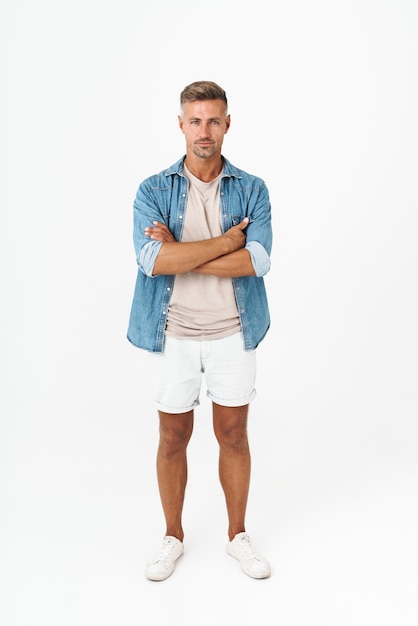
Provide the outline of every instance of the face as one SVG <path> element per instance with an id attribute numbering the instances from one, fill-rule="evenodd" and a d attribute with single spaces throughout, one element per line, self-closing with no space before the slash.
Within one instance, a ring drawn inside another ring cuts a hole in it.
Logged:
<path id="1" fill-rule="evenodd" d="M 183 116 L 178 116 L 180 128 L 185 135 L 187 151 L 194 153 L 197 157 L 204 158 L 209 158 L 221 153 L 221 149 L 224 136 L 228 131 L 230 124 L 230 116 L 226 114 L 226 110 L 225 103 L 221 100 L 206 100 L 202 101 L 185 102 Z"/>

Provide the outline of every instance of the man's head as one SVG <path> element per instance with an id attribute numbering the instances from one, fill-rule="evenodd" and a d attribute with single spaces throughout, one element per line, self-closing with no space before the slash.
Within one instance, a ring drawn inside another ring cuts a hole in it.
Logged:
<path id="1" fill-rule="evenodd" d="M 183 115 L 185 103 L 190 102 L 208 100 L 222 100 L 225 104 L 225 115 L 227 115 L 228 102 L 225 91 L 217 84 L 211 81 L 198 81 L 192 83 L 184 88 L 180 95 L 181 115 Z"/>
<path id="2" fill-rule="evenodd" d="M 201 159 L 220 158 L 224 135 L 228 132 L 230 125 L 230 117 L 228 113 L 228 105 L 225 91 L 216 83 L 208 81 L 197 81 L 184 88 L 180 96 L 181 108 L 181 113 L 178 117 L 180 129 L 185 134 L 188 158 L 192 155 Z"/>

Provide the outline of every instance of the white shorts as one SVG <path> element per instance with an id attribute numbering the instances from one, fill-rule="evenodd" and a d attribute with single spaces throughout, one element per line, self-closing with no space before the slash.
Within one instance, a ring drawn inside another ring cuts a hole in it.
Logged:
<path id="1" fill-rule="evenodd" d="M 154 367 L 155 391 L 154 397 L 158 410 L 169 413 L 181 413 L 190 411 L 200 404 L 199 398 L 203 375 L 205 379 L 208 397 L 219 405 L 232 407 L 246 405 L 255 398 L 256 350 L 248 351 L 244 349 L 241 332 L 223 338 L 210 340 L 198 340 L 180 339 L 166 336 L 164 353 L 152 355 Z"/>

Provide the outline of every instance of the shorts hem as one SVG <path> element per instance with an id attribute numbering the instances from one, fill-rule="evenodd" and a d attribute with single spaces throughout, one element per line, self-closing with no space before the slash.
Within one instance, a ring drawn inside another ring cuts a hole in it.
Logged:
<path id="1" fill-rule="evenodd" d="M 173 414 L 179 414 L 186 413 L 193 410 L 199 406 L 200 402 L 198 401 L 197 401 L 190 406 L 186 408 L 172 407 L 170 407 L 161 403 L 157 401 L 155 401 L 156 406 L 158 410 L 166 413 Z"/>
<path id="2" fill-rule="evenodd" d="M 235 407 L 244 406 L 248 404 L 255 399 L 256 395 L 256 390 L 253 390 L 252 392 L 243 398 L 230 400 L 231 399 L 219 398 L 216 397 L 208 391 L 206 395 L 211 401 L 221 406 L 231 407 Z"/>

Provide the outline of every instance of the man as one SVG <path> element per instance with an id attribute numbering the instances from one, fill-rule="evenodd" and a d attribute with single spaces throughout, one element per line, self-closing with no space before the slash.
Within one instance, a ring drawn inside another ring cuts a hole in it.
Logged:
<path id="1" fill-rule="evenodd" d="M 255 550 L 244 527 L 250 478 L 251 461 L 247 433 L 247 420 L 249 404 L 255 396 L 256 348 L 268 331 L 270 318 L 263 276 L 269 271 L 272 241 L 271 214 L 268 191 L 263 180 L 234 167 L 221 153 L 224 137 L 230 126 L 227 97 L 224 90 L 214 82 L 200 81 L 186 86 L 180 96 L 181 112 L 177 119 L 186 141 L 186 155 L 170 168 L 145 180 L 139 187 L 134 204 L 134 243 L 139 267 L 127 338 L 137 347 L 155 353 L 156 391 L 155 398 L 159 414 L 160 436 L 157 458 L 157 473 L 160 496 L 166 523 L 166 531 L 159 554 L 146 567 L 146 576 L 151 580 L 163 580 L 172 574 L 176 561 L 183 553 L 182 513 L 187 477 L 186 451 L 193 427 L 194 409 L 198 406 L 202 375 L 206 376 L 207 396 L 212 400 L 213 427 L 219 446 L 219 477 L 224 492 L 229 523 L 227 552 L 238 560 L 244 572 L 254 578 L 270 577 L 270 565 Z"/>

